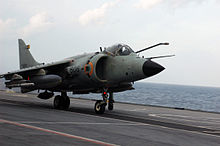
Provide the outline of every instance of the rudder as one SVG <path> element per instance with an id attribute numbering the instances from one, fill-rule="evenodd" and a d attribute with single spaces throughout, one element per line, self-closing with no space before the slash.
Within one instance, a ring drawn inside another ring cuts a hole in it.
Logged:
<path id="1" fill-rule="evenodd" d="M 28 44 L 27 46 L 24 41 L 22 39 L 18 39 L 19 49 L 19 57 L 20 65 L 20 69 L 26 68 L 34 66 L 41 64 L 37 62 L 33 57 L 29 50 Z"/>

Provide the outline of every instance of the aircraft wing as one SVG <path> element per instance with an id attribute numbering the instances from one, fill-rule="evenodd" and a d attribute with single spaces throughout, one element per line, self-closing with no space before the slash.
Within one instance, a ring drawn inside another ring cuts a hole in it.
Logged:
<path id="1" fill-rule="evenodd" d="M 42 63 L 42 64 L 31 67 L 26 68 L 15 71 L 9 72 L 5 74 L 0 74 L 0 78 L 5 78 L 6 80 L 10 80 L 14 74 L 18 74 L 22 76 L 29 74 L 33 74 L 38 72 L 41 69 L 43 69 L 48 72 L 56 72 L 60 70 L 61 69 L 62 69 L 67 66 L 71 63 L 75 61 L 71 59 L 67 59 L 65 60 L 59 61 L 46 64 Z"/>

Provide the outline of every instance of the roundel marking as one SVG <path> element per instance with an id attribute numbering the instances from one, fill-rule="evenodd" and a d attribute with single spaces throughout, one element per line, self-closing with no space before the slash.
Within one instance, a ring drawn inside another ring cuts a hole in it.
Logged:
<path id="1" fill-rule="evenodd" d="M 93 66 L 92 62 L 87 63 L 89 64 L 85 64 L 84 69 L 85 74 L 89 75 L 90 77 L 92 75 L 93 71 Z"/>

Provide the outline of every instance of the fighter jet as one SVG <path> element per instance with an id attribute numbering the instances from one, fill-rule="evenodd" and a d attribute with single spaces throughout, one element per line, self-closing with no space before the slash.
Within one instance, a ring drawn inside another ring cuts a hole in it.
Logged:
<path id="1" fill-rule="evenodd" d="M 160 43 L 150 47 L 134 52 L 128 45 L 122 44 L 118 44 L 105 48 L 100 47 L 100 51 L 97 52 L 79 55 L 64 59 L 64 60 L 47 64 L 39 63 L 34 59 L 29 50 L 31 45 L 26 45 L 22 39 L 18 39 L 19 49 L 20 70 L 10 72 L 0 75 L 0 78 L 5 78 L 6 80 L 5 84 L 7 88 L 21 87 L 21 92 L 24 93 L 30 92 L 36 90 L 44 92 L 39 93 L 38 98 L 45 99 L 53 98 L 55 92 L 62 93 L 55 96 L 53 105 L 55 109 L 67 110 L 70 105 L 70 99 L 67 94 L 67 92 L 71 92 L 75 94 L 101 93 L 102 99 L 95 102 L 94 111 L 98 114 L 104 114 L 107 105 L 108 110 L 113 110 L 113 105 L 114 101 L 113 96 L 113 92 L 121 92 L 134 89 L 132 84 L 136 81 L 147 78 L 157 74 L 164 70 L 166 68 L 151 60 L 157 58 L 170 57 L 174 55 L 159 56 L 146 58 L 142 57 L 139 57 L 139 53 L 160 45 L 168 45 L 168 43 Z"/>

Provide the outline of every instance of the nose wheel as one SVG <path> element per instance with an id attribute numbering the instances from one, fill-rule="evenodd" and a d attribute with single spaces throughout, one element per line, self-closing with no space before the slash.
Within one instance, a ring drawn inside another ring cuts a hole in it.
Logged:
<path id="1" fill-rule="evenodd" d="M 111 92 L 108 94 L 110 95 L 109 98 L 108 106 L 108 110 L 112 111 L 114 106 L 113 102 L 114 104 L 113 93 Z"/>
<path id="2" fill-rule="evenodd" d="M 101 100 L 97 100 L 99 101 L 96 101 L 94 109 L 97 114 L 103 114 L 105 111 L 106 103 Z"/>
<path id="3" fill-rule="evenodd" d="M 95 112 L 95 113 L 99 114 L 103 114 L 105 111 L 106 106 L 108 105 L 108 110 L 112 111 L 113 109 L 114 104 L 113 104 L 114 102 L 113 97 L 113 93 L 111 92 L 109 92 L 109 96 L 108 97 L 107 89 L 104 89 L 102 94 L 103 100 L 100 100 L 96 101 L 94 108 Z"/>

